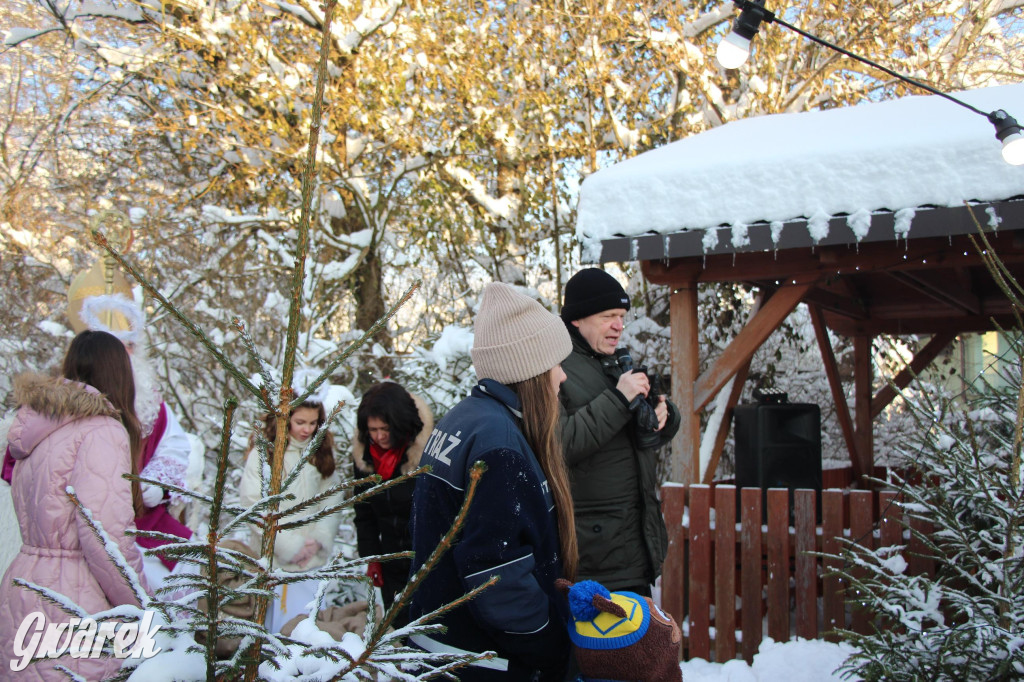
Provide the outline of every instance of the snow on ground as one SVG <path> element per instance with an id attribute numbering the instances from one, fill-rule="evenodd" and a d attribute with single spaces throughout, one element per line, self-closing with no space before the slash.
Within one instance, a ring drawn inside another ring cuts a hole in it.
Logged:
<path id="1" fill-rule="evenodd" d="M 831 643 L 819 640 L 798 640 L 780 643 L 765 638 L 751 666 L 739 659 L 722 664 L 709 662 L 702 659 L 692 659 L 681 664 L 684 682 L 820 682 L 824 680 L 843 680 L 835 671 L 854 650 L 850 645 Z M 860 680 L 857 676 L 847 680 Z"/>

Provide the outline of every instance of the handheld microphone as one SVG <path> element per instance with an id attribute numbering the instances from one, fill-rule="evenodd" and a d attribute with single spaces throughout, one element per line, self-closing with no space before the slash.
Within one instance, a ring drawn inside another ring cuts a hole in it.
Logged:
<path id="1" fill-rule="evenodd" d="M 625 348 L 618 348 L 613 352 L 617 363 L 623 373 L 634 370 L 633 362 L 628 350 Z"/>

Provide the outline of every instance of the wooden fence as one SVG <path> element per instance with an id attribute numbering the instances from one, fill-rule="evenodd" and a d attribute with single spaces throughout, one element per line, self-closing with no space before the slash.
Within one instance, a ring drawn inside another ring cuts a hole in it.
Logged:
<path id="1" fill-rule="evenodd" d="M 837 567 L 838 561 L 815 556 L 814 552 L 839 555 L 841 536 L 870 547 L 905 545 L 903 554 L 911 574 L 934 573 L 934 564 L 920 556 L 920 548 L 901 523 L 902 510 L 893 491 L 824 489 L 818 514 L 818 493 L 813 490 L 795 490 L 792 505 L 788 489 L 742 488 L 737 502 L 737 489 L 730 485 L 665 485 L 661 489 L 664 515 L 669 531 L 669 548 L 662 575 L 662 605 L 684 628 L 682 656 L 724 662 L 741 655 L 749 664 L 764 636 L 783 642 L 793 637 L 835 639 L 832 631 L 838 626 L 867 633 L 872 614 L 850 604 L 843 581 L 827 574 Z M 763 516 L 763 495 L 767 501 L 767 514 Z"/>

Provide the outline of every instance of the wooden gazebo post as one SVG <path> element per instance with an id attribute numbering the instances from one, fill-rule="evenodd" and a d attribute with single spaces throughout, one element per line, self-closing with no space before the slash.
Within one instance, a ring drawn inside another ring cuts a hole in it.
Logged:
<path id="1" fill-rule="evenodd" d="M 699 455 L 701 434 L 700 427 L 700 413 L 695 404 L 695 388 L 699 374 L 698 317 L 698 284 L 695 278 L 685 283 L 671 295 L 670 304 L 672 362 L 672 400 L 680 411 L 681 425 L 672 443 L 669 479 L 686 485 L 700 482 L 700 470 Z"/>
<path id="2" fill-rule="evenodd" d="M 855 430 L 856 452 L 852 462 L 854 482 L 860 484 L 863 480 L 863 476 L 870 476 L 873 472 L 873 429 L 871 403 L 873 395 L 872 390 L 873 368 L 871 353 L 873 336 L 868 335 L 854 335 L 853 340 L 854 362 L 855 406 Z"/>

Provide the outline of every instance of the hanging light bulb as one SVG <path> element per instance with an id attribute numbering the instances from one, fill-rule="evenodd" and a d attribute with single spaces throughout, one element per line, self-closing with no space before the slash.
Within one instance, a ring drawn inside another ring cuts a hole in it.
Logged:
<path id="1" fill-rule="evenodd" d="M 988 115 L 988 119 L 996 127 L 996 136 L 1002 143 L 1002 156 L 1007 163 L 1014 165 L 1024 165 L 1024 130 L 1017 121 L 1003 110 L 997 110 Z"/>
<path id="2" fill-rule="evenodd" d="M 762 23 L 778 24 L 822 46 L 879 70 L 902 81 L 948 100 L 987 118 L 996 127 L 996 136 L 1002 144 L 1002 156 L 1007 163 L 1014 165 L 1024 165 L 1024 128 L 1003 109 L 988 113 L 920 81 L 908 77 L 900 73 L 812 34 L 778 17 L 764 6 L 765 0 L 734 0 L 734 5 L 741 10 L 739 17 L 735 20 L 732 31 L 722 39 L 717 48 L 717 59 L 723 68 L 736 69 L 749 58 L 751 41 L 757 33 Z"/>
<path id="3" fill-rule="evenodd" d="M 734 29 L 726 36 L 721 41 L 718 46 L 716 56 L 719 63 L 723 68 L 730 69 L 736 69 L 748 60 L 749 54 L 749 50 L 750 40 L 739 35 Z"/>
<path id="4" fill-rule="evenodd" d="M 717 48 L 717 60 L 722 67 L 728 69 L 734 69 L 746 62 L 750 53 L 750 42 L 754 37 L 763 21 L 770 23 L 774 20 L 774 14 L 765 8 L 763 4 L 764 0 L 738 0 L 734 3 L 741 9 L 741 13 L 734 23 L 732 31 L 722 39 Z"/>
<path id="5" fill-rule="evenodd" d="M 1024 165 L 1024 134 L 1017 133 L 1004 140 L 1002 154 L 1004 160 L 1012 165 Z"/>

